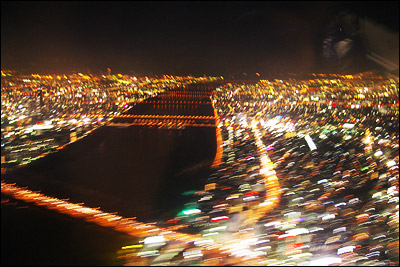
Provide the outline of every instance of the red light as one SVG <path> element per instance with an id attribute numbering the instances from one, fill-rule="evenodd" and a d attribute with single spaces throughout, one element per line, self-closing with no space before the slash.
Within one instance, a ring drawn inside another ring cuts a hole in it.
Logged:
<path id="1" fill-rule="evenodd" d="M 258 192 L 248 192 L 244 194 L 247 196 L 253 195 L 257 195 L 260 193 Z"/>
<path id="2" fill-rule="evenodd" d="M 211 219 L 212 222 L 223 221 L 223 220 L 227 220 L 230 219 L 226 216 L 222 216 L 220 217 L 216 217 Z"/>
<path id="3" fill-rule="evenodd" d="M 298 252 L 302 250 L 303 243 L 301 242 L 299 243 L 293 243 L 286 245 L 286 253 L 289 253 Z"/>

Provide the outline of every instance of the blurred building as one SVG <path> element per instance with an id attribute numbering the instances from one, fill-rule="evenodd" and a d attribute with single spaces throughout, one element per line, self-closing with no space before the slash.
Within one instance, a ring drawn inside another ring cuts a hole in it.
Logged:
<path id="1" fill-rule="evenodd" d="M 370 19 L 366 18 L 367 19 L 360 19 L 359 23 L 361 39 L 364 45 L 366 52 L 366 57 L 370 60 L 375 63 L 382 68 L 387 72 L 398 77 L 399 75 L 399 34 L 387 28 L 383 25 L 377 23 Z"/>
<path id="2" fill-rule="evenodd" d="M 381 71 L 398 77 L 399 73 L 399 33 L 383 23 L 379 23 L 367 16 L 361 16 L 348 10 L 345 10 L 340 12 L 327 26 L 323 43 L 323 57 L 325 62 L 325 66 L 329 72 L 340 73 L 353 73 L 374 70 Z"/>

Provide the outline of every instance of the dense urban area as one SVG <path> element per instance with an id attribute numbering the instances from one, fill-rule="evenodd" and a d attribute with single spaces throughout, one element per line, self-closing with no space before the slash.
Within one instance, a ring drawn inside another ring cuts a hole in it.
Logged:
<path id="1" fill-rule="evenodd" d="M 87 135 L 93 130 L 110 120 L 112 115 L 117 115 L 131 108 L 136 103 L 165 91 L 174 89 L 189 84 L 201 82 L 205 80 L 213 81 L 221 78 L 202 77 L 198 78 L 165 75 L 159 78 L 138 77 L 118 74 L 114 75 L 85 75 L 81 73 L 69 75 L 19 75 L 12 71 L 2 71 L 1 90 L 2 111 L 1 116 L 1 138 L 2 172 L 19 166 L 23 166 L 39 158 L 63 148 L 68 143 Z"/>
<path id="2" fill-rule="evenodd" d="M 180 265 L 266 265 L 276 266 L 287 265 L 386 266 L 399 265 L 399 78 L 371 72 L 350 75 L 328 74 L 310 74 L 308 79 L 261 79 L 253 82 L 226 80 L 222 77 L 182 77 L 165 75 L 161 77 L 137 77 L 119 74 L 92 75 L 79 73 L 71 75 L 20 75 L 4 70 L 1 74 L 1 95 L 2 107 L 1 122 L 2 174 L 11 169 L 20 168 L 50 153 L 55 153 L 70 143 L 86 136 L 109 121 L 113 115 L 120 114 L 139 102 L 163 92 L 198 83 L 217 84 L 211 97 L 215 114 L 217 149 L 212 172 L 202 190 L 187 193 L 191 199 L 174 219 L 155 224 L 141 224 L 130 219 L 53 198 L 2 182 L 2 192 L 27 201 L 37 201 L 67 212 L 72 212 L 93 222 L 127 232 L 135 230 L 133 235 L 142 237 L 117 253 L 129 265 L 175 266 Z"/>

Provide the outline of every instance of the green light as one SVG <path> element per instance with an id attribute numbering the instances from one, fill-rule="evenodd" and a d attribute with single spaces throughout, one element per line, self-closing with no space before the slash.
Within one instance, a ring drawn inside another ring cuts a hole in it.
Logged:
<path id="1" fill-rule="evenodd" d="M 184 192 L 183 191 L 182 195 L 191 195 L 197 192 L 196 190 L 192 190 Z"/>
<path id="2" fill-rule="evenodd" d="M 362 169 L 359 170 L 363 171 L 369 169 L 369 166 L 365 166 L 367 167 L 363 167 Z"/>

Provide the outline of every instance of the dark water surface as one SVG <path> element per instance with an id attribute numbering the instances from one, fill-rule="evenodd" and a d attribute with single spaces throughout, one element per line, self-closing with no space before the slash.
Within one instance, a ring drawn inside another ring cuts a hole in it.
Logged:
<path id="1" fill-rule="evenodd" d="M 215 127 L 188 127 L 182 130 L 149 128 L 138 126 L 120 127 L 104 126 L 86 137 L 70 145 L 58 152 L 35 162 L 22 169 L 4 175 L 2 179 L 9 183 L 15 182 L 19 186 L 27 186 L 32 190 L 39 190 L 46 195 L 62 198 L 69 198 L 72 203 L 84 202 L 88 207 L 100 207 L 103 211 L 116 212 L 125 217 L 136 217 L 141 221 L 162 221 L 174 217 L 188 199 L 181 194 L 188 190 L 201 190 L 206 182 L 216 150 Z M 121 265 L 116 260 L 116 250 L 127 244 L 132 238 L 108 229 L 40 207 L 12 200 L 21 204 L 2 204 L 1 238 L 2 242 L 2 265 Z M 155 114 L 179 113 L 180 105 L 152 105 L 145 102 L 132 109 L 131 114 L 144 114 L 151 111 Z M 184 114 L 213 116 L 211 105 L 182 106 Z"/>
<path id="2" fill-rule="evenodd" d="M 1 204 L 1 266 L 66 266 L 70 265 L 79 266 L 85 265 L 98 266 L 119 266 L 124 264 L 123 260 L 117 258 L 117 251 L 123 246 L 133 243 L 133 238 L 104 227 L 97 226 L 96 224 L 90 223 L 31 204 L 16 200 L 11 199 L 2 194 L 2 200 L 9 200 L 9 202 Z"/>

